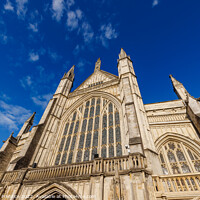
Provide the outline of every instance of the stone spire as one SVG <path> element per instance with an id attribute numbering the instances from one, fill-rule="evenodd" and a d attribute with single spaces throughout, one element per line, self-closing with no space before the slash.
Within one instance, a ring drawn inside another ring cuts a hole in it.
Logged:
<path id="1" fill-rule="evenodd" d="M 123 48 L 122 47 L 119 55 L 119 59 L 123 59 L 123 58 L 127 57 L 127 55 Z"/>
<path id="2" fill-rule="evenodd" d="M 27 120 L 22 127 L 20 131 L 17 136 L 18 140 L 20 138 L 22 134 L 29 132 L 30 129 L 33 124 L 34 119 L 36 112 L 34 112 Z"/>
<path id="3" fill-rule="evenodd" d="M 73 81 L 74 77 L 74 69 L 75 65 L 73 65 L 70 70 L 66 73 L 65 72 L 62 79 L 68 78 L 69 80 Z"/>
<path id="4" fill-rule="evenodd" d="M 95 64 L 95 70 L 100 70 L 101 65 L 101 61 L 99 57 L 97 61 Z"/>
<path id="5" fill-rule="evenodd" d="M 187 99 L 188 94 L 189 94 L 181 82 L 177 81 L 172 75 L 169 75 L 169 76 L 171 79 L 175 93 L 177 94 L 178 98 L 183 100 L 186 101 Z"/>

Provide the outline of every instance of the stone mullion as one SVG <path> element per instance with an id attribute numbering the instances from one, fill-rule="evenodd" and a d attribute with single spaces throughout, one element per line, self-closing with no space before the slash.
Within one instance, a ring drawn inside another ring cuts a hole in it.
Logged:
<path id="1" fill-rule="evenodd" d="M 95 101 L 94 105 L 90 106 L 92 107 L 93 106 L 94 107 L 93 120 L 92 128 L 91 133 L 91 138 L 89 150 L 89 160 L 92 160 L 92 153 L 93 147 L 92 149 L 93 145 L 93 141 L 94 131 L 95 120 L 96 116 L 95 117 L 96 111 L 95 107 L 96 108 L 95 106 L 96 104 L 96 99 L 95 97 Z M 92 100 L 91 101 L 92 103 Z"/>
<path id="2" fill-rule="evenodd" d="M 117 156 L 117 149 L 116 136 L 116 131 L 115 118 L 115 113 L 117 109 L 116 109 L 114 105 L 113 106 L 113 133 L 114 147 L 114 156 Z"/>
<path id="3" fill-rule="evenodd" d="M 172 170 L 171 165 L 168 159 L 167 152 L 169 150 L 165 150 L 165 146 L 162 146 L 163 156 L 165 161 L 166 167 L 169 173 L 169 174 L 173 174 Z"/>
<path id="4" fill-rule="evenodd" d="M 176 151 L 178 150 L 177 145 L 174 150 L 171 150 L 173 153 L 175 157 L 176 161 L 176 163 L 181 173 L 182 173 L 182 169 L 181 164 L 177 156 Z"/>
<path id="5" fill-rule="evenodd" d="M 106 157 L 109 157 L 109 101 L 106 106 L 107 106 L 107 112 L 106 110 L 107 120 L 107 128 L 106 126 L 107 132 L 107 139 L 106 148 L 107 150 L 106 155 L 107 153 Z"/>
<path id="6" fill-rule="evenodd" d="M 192 172 L 196 172 L 195 167 L 194 169 L 194 164 L 191 160 L 187 152 L 187 150 L 183 144 L 182 145 L 182 141 L 180 144 L 183 151 L 184 157 L 185 155 L 187 165 L 188 165 L 191 171 Z"/>

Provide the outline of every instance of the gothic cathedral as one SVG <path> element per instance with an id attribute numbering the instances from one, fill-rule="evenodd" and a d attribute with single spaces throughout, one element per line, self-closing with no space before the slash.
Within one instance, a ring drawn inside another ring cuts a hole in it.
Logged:
<path id="1" fill-rule="evenodd" d="M 47 200 L 53 199 L 70 200 L 84 200 L 88 199 L 95 200 L 167 200 L 200 199 L 200 100 L 191 96 L 180 82 L 170 75 L 174 91 L 180 99 L 171 101 L 148 104 L 144 105 L 131 59 L 122 48 L 118 60 L 118 76 L 109 73 L 101 70 L 101 59 L 97 60 L 94 71 L 78 88 L 71 92 L 74 78 L 74 65 L 62 78 L 55 93 L 49 102 L 40 121 L 36 126 L 32 127 L 35 113 L 26 121 L 16 137 L 11 134 L 0 149 L 0 199 L 7 200 L 36 200 L 40 199 Z"/>

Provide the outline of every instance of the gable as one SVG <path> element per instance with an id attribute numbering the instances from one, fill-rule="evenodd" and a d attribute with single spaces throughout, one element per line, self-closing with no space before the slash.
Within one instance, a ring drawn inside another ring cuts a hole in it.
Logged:
<path id="1" fill-rule="evenodd" d="M 75 91 L 80 90 L 82 89 L 91 87 L 97 85 L 107 82 L 114 80 L 117 80 L 118 78 L 118 77 L 114 75 L 104 71 L 100 70 L 95 70 L 94 73 L 87 78 Z"/>

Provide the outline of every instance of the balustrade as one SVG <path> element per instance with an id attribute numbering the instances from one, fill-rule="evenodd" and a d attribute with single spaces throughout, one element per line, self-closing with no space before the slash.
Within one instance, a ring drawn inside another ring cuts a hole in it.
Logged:
<path id="1" fill-rule="evenodd" d="M 119 173 L 125 171 L 135 169 L 140 169 L 145 168 L 144 156 L 139 154 L 132 154 L 128 156 L 124 156 L 113 158 L 106 158 L 104 159 L 100 158 L 93 160 L 95 161 L 91 161 L 80 163 L 76 163 L 68 165 L 63 165 L 43 168 L 29 169 L 28 170 L 25 177 L 25 181 L 36 181 L 53 179 L 69 177 L 86 176 L 88 176 L 97 174 L 101 173 L 105 173 L 113 175 L 115 172 L 116 166 L 119 172 Z M 12 172 L 6 172 L 2 180 L 2 183 L 11 182 L 17 181 L 22 179 L 25 172 L 21 171 L 14 171 Z M 1 174 L 0 172 L 0 176 L 1 178 Z"/>

